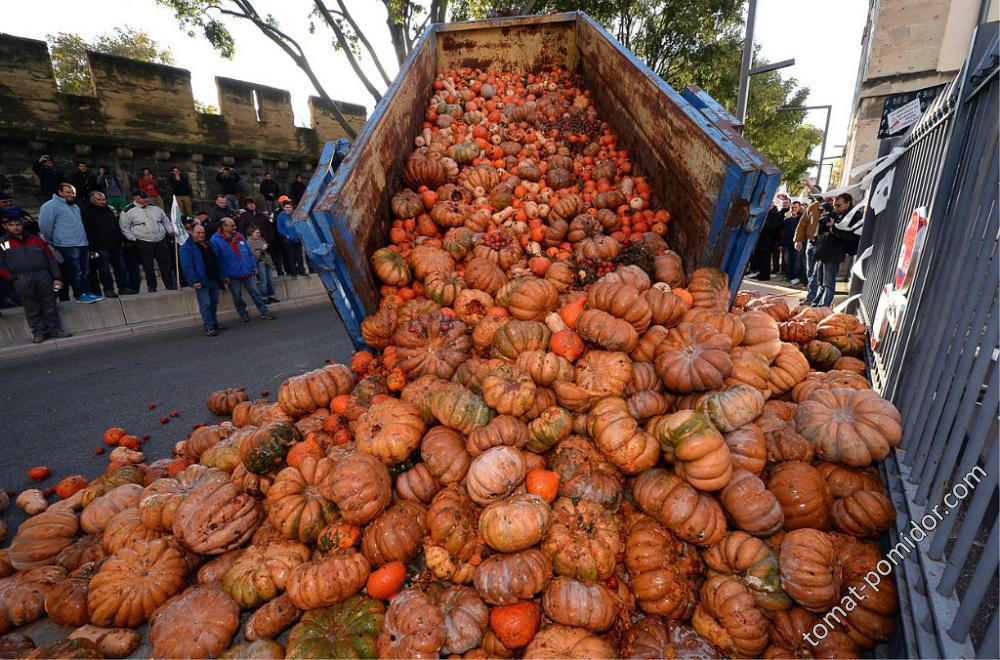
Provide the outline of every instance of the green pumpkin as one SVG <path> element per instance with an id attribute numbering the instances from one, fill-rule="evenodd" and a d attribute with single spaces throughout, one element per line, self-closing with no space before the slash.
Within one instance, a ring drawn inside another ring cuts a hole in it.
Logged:
<path id="1" fill-rule="evenodd" d="M 566 410 L 558 406 L 553 406 L 546 409 L 534 420 L 528 424 L 529 434 L 526 449 L 538 453 L 543 453 L 562 440 L 569 436 L 572 431 L 573 420 L 571 414 Z"/>
<path id="2" fill-rule="evenodd" d="M 479 145 L 474 142 L 466 142 L 453 145 L 447 149 L 448 156 L 461 165 L 470 163 L 475 159 L 479 157 L 480 151 Z"/>
<path id="3" fill-rule="evenodd" d="M 461 119 L 465 112 L 462 106 L 457 104 L 439 103 L 437 107 L 437 111 L 438 115 L 443 115 L 447 114 L 450 115 L 456 119 Z"/>
<path id="4" fill-rule="evenodd" d="M 492 411 L 482 398 L 468 389 L 458 384 L 451 383 L 441 388 L 432 395 L 430 402 L 431 413 L 442 424 L 459 431 L 467 435 L 477 428 L 485 426 L 492 417 Z"/>
<path id="5" fill-rule="evenodd" d="M 383 626 L 385 607 L 382 602 L 360 595 L 355 595 L 333 606 L 306 611 L 300 621 L 288 634 L 285 658 L 292 659 L 333 658 L 377 658 L 376 643 Z"/>
<path id="6" fill-rule="evenodd" d="M 841 351 L 835 346 L 828 342 L 820 340 L 812 340 L 801 346 L 801 351 L 812 365 L 820 369 L 831 369 L 842 356 Z"/>
<path id="7" fill-rule="evenodd" d="M 411 281 L 411 273 L 404 257 L 398 252 L 387 247 L 376 250 L 372 255 L 370 261 L 376 277 L 384 283 L 393 286 L 405 286 Z"/>
<path id="8" fill-rule="evenodd" d="M 227 438 L 221 440 L 204 452 L 199 459 L 199 463 L 205 466 L 217 468 L 230 473 L 241 463 L 241 446 L 244 438 L 248 437 L 248 432 L 238 432 Z"/>
<path id="9" fill-rule="evenodd" d="M 83 507 L 87 506 L 95 499 L 122 485 L 129 484 L 143 484 L 143 474 L 142 469 L 134 465 L 124 465 L 107 472 L 96 479 L 83 491 L 81 503 Z"/>
<path id="10" fill-rule="evenodd" d="M 778 561 L 773 553 L 768 552 L 767 556 L 759 560 L 747 568 L 745 572 L 735 576 L 746 586 L 760 608 L 770 611 L 786 610 L 791 608 L 794 604 L 782 588 Z"/>
<path id="11" fill-rule="evenodd" d="M 285 421 L 269 422 L 252 432 L 244 441 L 241 448 L 241 459 L 244 466 L 247 470 L 255 474 L 264 474 L 278 469 L 282 464 L 288 452 L 292 445 L 302 440 L 301 434 L 292 423 Z"/>
<path id="12" fill-rule="evenodd" d="M 473 250 L 475 243 L 475 233 L 468 227 L 463 226 L 449 229 L 445 235 L 443 241 L 443 247 L 454 259 L 458 260 L 462 259 Z"/>

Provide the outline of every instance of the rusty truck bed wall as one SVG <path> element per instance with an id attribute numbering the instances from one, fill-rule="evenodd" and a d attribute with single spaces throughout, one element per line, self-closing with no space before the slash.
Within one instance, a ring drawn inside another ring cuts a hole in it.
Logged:
<path id="1" fill-rule="evenodd" d="M 530 72 L 558 66 L 580 73 L 592 93 L 602 118 L 609 122 L 653 186 L 655 202 L 672 213 L 668 242 L 683 256 L 688 267 L 715 265 L 729 271 L 735 287 L 750 255 L 760 223 L 778 183 L 779 172 L 739 136 L 732 117 L 699 90 L 678 94 L 584 14 L 579 12 L 546 16 L 509 18 L 490 21 L 433 25 L 425 34 L 371 116 L 334 178 L 320 190 L 311 191 L 319 197 L 313 215 L 325 222 L 350 275 L 346 298 L 356 297 L 360 316 L 377 308 L 378 287 L 369 270 L 368 256 L 386 242 L 391 221 L 390 198 L 402 185 L 401 169 L 414 149 L 413 137 L 419 133 L 436 72 L 464 67 Z"/>

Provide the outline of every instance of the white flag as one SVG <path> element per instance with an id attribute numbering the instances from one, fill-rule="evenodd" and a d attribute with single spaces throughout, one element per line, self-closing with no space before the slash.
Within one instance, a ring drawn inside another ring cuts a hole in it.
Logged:
<path id="1" fill-rule="evenodd" d="M 186 242 L 188 235 L 183 226 L 181 211 L 176 196 L 173 196 L 171 210 L 170 214 L 171 222 L 175 230 L 177 246 L 182 245 Z"/>

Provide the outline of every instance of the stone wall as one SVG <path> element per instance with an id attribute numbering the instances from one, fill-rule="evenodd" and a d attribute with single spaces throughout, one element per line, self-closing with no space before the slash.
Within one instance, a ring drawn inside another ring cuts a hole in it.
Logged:
<path id="1" fill-rule="evenodd" d="M 52 154 L 60 171 L 69 178 L 77 160 L 86 160 L 95 172 L 98 165 L 109 165 L 127 187 L 132 187 L 142 167 L 149 167 L 162 182 L 174 165 L 187 173 L 195 192 L 195 207 L 208 206 L 219 189 L 214 177 L 222 165 L 233 166 L 242 176 L 243 193 L 258 195 L 258 185 L 268 171 L 286 192 L 297 174 L 309 177 L 325 141 L 345 136 L 329 107 L 318 97 L 309 98 L 312 129 L 294 126 L 289 91 L 217 76 L 220 115 L 210 115 L 195 111 L 189 70 L 95 53 L 88 53 L 96 95 L 78 96 L 58 93 L 46 44 L 41 41 L 0 34 L 0 190 L 12 193 L 20 207 L 34 212 L 42 201 L 31 165 L 42 153 Z M 367 117 L 363 106 L 337 102 L 357 131 Z"/>

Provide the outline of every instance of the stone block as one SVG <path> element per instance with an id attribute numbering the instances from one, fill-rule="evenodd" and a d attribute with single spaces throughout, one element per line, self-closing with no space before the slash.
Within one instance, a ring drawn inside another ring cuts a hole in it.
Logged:
<path id="1" fill-rule="evenodd" d="M 154 159 L 158 161 L 167 161 L 171 159 L 171 152 L 163 150 L 156 150 L 154 153 Z"/>
<path id="2" fill-rule="evenodd" d="M 132 149 L 125 147 L 118 147 L 115 151 L 116 154 L 119 158 L 131 160 L 134 157 Z"/>
<path id="3" fill-rule="evenodd" d="M 60 317 L 65 328 L 71 332 L 76 333 L 87 331 L 99 330 L 123 326 L 126 322 L 120 299 L 108 299 L 91 304 L 63 303 L 59 304 Z"/>
<path id="4" fill-rule="evenodd" d="M 77 156 L 88 156 L 92 155 L 92 147 L 89 145 L 78 144 L 74 146 L 74 150 Z"/>
<path id="5" fill-rule="evenodd" d="M 48 149 L 48 143 L 41 141 L 28 141 L 28 148 L 33 152 L 43 152 Z"/>
<path id="6" fill-rule="evenodd" d="M 189 289 L 177 291 L 162 291 L 155 294 L 147 294 L 136 296 L 130 296 L 120 299 L 126 323 L 133 324 L 162 319 L 179 316 L 186 316 L 190 313 L 186 296 L 194 297 L 193 291 Z"/>
<path id="7" fill-rule="evenodd" d="M 235 164 L 235 158 L 232 156 L 222 156 L 221 161 L 224 165 L 230 165 L 230 166 Z"/>
<path id="8" fill-rule="evenodd" d="M 289 170 L 289 165 L 288 161 L 283 160 L 279 160 L 275 162 L 275 167 L 279 170 Z"/>
<path id="9" fill-rule="evenodd" d="M 200 153 L 194 153 L 189 156 L 189 160 L 194 163 L 199 164 L 204 163 L 204 155 Z"/>

